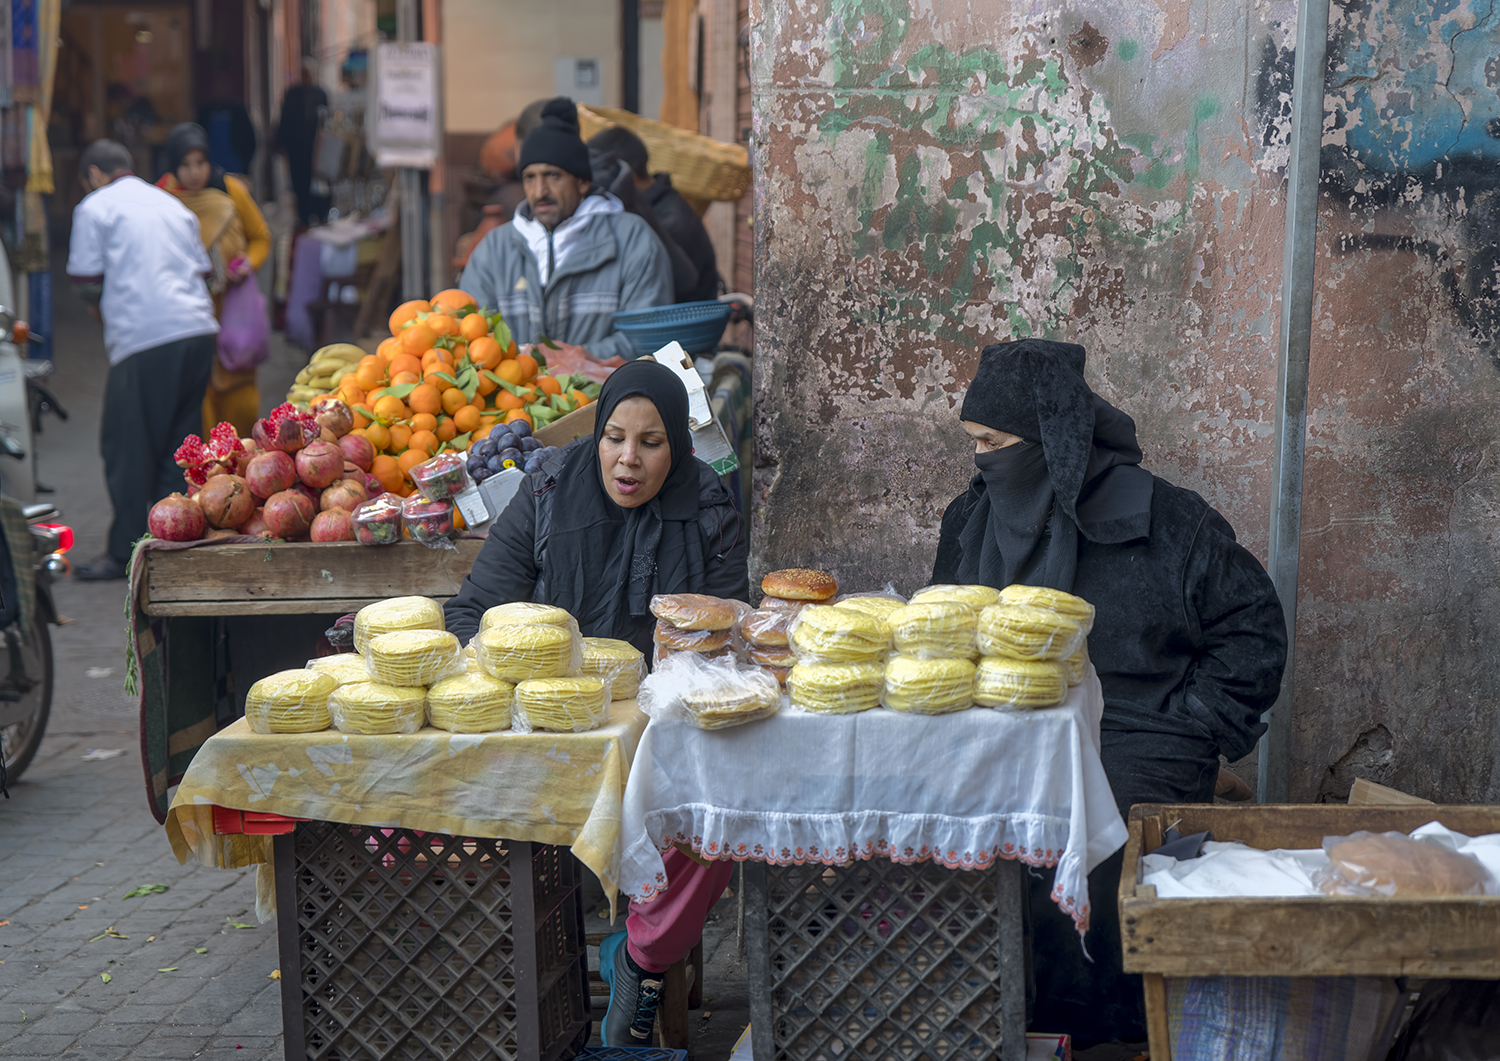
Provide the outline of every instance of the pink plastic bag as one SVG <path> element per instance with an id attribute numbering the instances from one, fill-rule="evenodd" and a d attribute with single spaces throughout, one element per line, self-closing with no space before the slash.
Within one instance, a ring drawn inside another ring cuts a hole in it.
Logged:
<path id="1" fill-rule="evenodd" d="M 253 275 L 245 280 L 230 287 L 224 295 L 217 346 L 219 359 L 225 369 L 232 372 L 241 372 L 253 369 L 269 357 L 269 322 L 264 298 Z"/>

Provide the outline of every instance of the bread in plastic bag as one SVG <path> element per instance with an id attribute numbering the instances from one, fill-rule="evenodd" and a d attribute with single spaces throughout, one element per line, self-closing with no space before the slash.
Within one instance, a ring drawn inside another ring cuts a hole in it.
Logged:
<path id="1" fill-rule="evenodd" d="M 984 656 L 1002 656 L 1015 659 L 1043 661 L 1064 660 L 1075 653 L 1084 640 L 1083 631 L 1075 620 L 1046 609 L 1024 605 L 1001 604 L 984 608 L 978 615 L 978 648 Z"/>
<path id="2" fill-rule="evenodd" d="M 821 570 L 794 568 L 769 572 L 762 578 L 761 589 L 765 595 L 782 599 L 822 603 L 838 595 L 837 580 L 830 574 Z"/>
<path id="3" fill-rule="evenodd" d="M 760 664 L 759 666 L 762 671 L 772 676 L 783 689 L 786 687 L 792 667 Z"/>
<path id="4" fill-rule="evenodd" d="M 885 663 L 876 661 L 857 663 L 800 663 L 792 668 L 786 683 L 791 704 L 808 711 L 826 714 L 853 714 L 878 707 L 884 687 Z"/>
<path id="5" fill-rule="evenodd" d="M 375 682 L 400 687 L 426 686 L 463 671 L 465 666 L 462 648 L 456 636 L 443 631 L 427 630 L 398 630 L 378 635 L 370 639 L 365 652 L 367 671 Z"/>
<path id="6" fill-rule="evenodd" d="M 712 660 L 731 659 L 736 657 L 732 645 L 727 644 L 716 650 L 705 652 L 698 652 L 690 650 L 675 650 L 659 644 L 654 644 L 651 660 L 651 667 L 653 671 L 668 658 L 679 654 L 699 656 L 704 659 Z"/>
<path id="7" fill-rule="evenodd" d="M 781 689 L 775 678 L 761 668 L 742 666 L 732 658 L 714 661 L 693 653 L 678 653 L 666 658 L 642 684 L 638 697 L 641 708 L 656 719 L 682 713 L 698 728 L 711 730 L 740 725 L 767 717 L 780 709 Z"/>
<path id="8" fill-rule="evenodd" d="M 665 624 L 687 631 L 728 631 L 734 626 L 740 615 L 749 610 L 749 606 L 741 602 L 694 593 L 654 595 L 650 602 L 650 612 Z"/>
<path id="9" fill-rule="evenodd" d="M 1014 584 L 1000 591 L 1000 603 L 1024 605 L 1043 608 L 1075 620 L 1080 626 L 1085 636 L 1091 633 L 1095 618 L 1095 607 L 1082 598 L 1067 592 L 1043 587 Z"/>
<path id="10" fill-rule="evenodd" d="M 339 687 L 333 675 L 305 669 L 278 672 L 261 679 L 252 685 L 246 696 L 245 716 L 252 730 L 259 734 L 317 732 L 328 728 L 331 722 L 328 704 L 329 695 Z"/>
<path id="11" fill-rule="evenodd" d="M 1087 639 L 1085 637 L 1077 651 L 1062 661 L 1069 687 L 1081 684 L 1088 672 L 1091 663 L 1088 653 Z"/>
<path id="12" fill-rule="evenodd" d="M 1001 592 L 989 586 L 972 584 L 936 584 L 925 587 L 914 594 L 910 600 L 911 604 L 948 602 L 964 604 L 976 610 L 999 603 L 1001 599 Z"/>
<path id="13" fill-rule="evenodd" d="M 481 632 L 475 640 L 476 653 L 481 669 L 490 676 L 513 682 L 535 679 L 568 677 L 577 673 L 582 663 L 583 652 L 582 637 L 566 627 L 543 623 L 538 624 L 517 623 L 494 626 Z"/>
<path id="14" fill-rule="evenodd" d="M 436 601 L 420 596 L 407 596 L 388 599 L 368 605 L 357 612 L 354 624 L 354 645 L 357 652 L 364 654 L 372 637 L 393 631 L 417 629 L 442 631 L 446 629 L 442 608 Z"/>
<path id="15" fill-rule="evenodd" d="M 851 595 L 839 599 L 834 606 L 844 609 L 857 611 L 878 619 L 888 620 L 891 614 L 907 604 L 905 600 L 895 596 L 882 593 Z"/>
<path id="16" fill-rule="evenodd" d="M 609 690 L 599 678 L 590 676 L 525 679 L 516 685 L 512 719 L 512 729 L 524 733 L 540 730 L 556 732 L 584 732 L 599 728 L 607 719 L 609 707 Z"/>
<path id="17" fill-rule="evenodd" d="M 829 605 L 809 605 L 798 614 L 790 630 L 789 642 L 799 662 L 860 662 L 877 660 L 889 654 L 890 638 L 886 621 L 856 611 Z"/>
<path id="18" fill-rule="evenodd" d="M 967 709 L 973 706 L 974 663 L 966 659 L 934 659 L 922 660 L 904 656 L 894 656 L 886 664 L 884 690 L 880 703 L 884 706 L 899 712 L 932 715 Z"/>
<path id="19" fill-rule="evenodd" d="M 761 666 L 769 666 L 781 668 L 788 668 L 796 664 L 796 654 L 788 647 L 772 647 L 750 646 L 747 651 L 747 659 L 750 663 Z"/>
<path id="20" fill-rule="evenodd" d="M 476 671 L 467 672 L 439 681 L 428 690 L 427 703 L 429 721 L 433 727 L 454 733 L 473 734 L 498 731 L 510 728 L 515 684 Z"/>
<path id="21" fill-rule="evenodd" d="M 340 686 L 328 696 L 328 705 L 334 726 L 343 733 L 372 735 L 411 734 L 422 728 L 426 721 L 426 689 L 422 687 L 397 687 L 371 681 Z"/>
<path id="22" fill-rule="evenodd" d="M 668 650 L 704 653 L 712 653 L 731 645 L 731 629 L 686 629 L 677 627 L 658 619 L 653 636 L 654 643 Z"/>
<path id="23" fill-rule="evenodd" d="M 1495 882 L 1478 859 L 1432 841 L 1417 839 L 1395 832 L 1375 833 L 1359 831 L 1344 837 L 1326 837 L 1322 845 L 1330 862 L 1312 873 L 1312 882 L 1328 895 L 1395 897 L 1500 894 Z"/>
<path id="24" fill-rule="evenodd" d="M 1023 710 L 1057 707 L 1066 697 L 1068 687 L 1064 667 L 1061 663 L 1017 660 L 1000 657 L 987 657 L 980 660 L 975 672 L 973 697 L 976 704 L 987 707 Z"/>
<path id="25" fill-rule="evenodd" d="M 500 605 L 486 610 L 481 617 L 480 632 L 499 625 L 514 624 L 540 624 L 562 626 L 578 634 L 579 629 L 575 618 L 562 607 L 531 602 L 520 601 Z"/>
<path id="26" fill-rule="evenodd" d="M 739 627 L 740 635 L 747 645 L 766 648 L 787 647 L 790 627 L 795 613 L 773 610 L 760 609 L 748 613 L 740 620 Z"/>
<path id="27" fill-rule="evenodd" d="M 952 601 L 929 601 L 906 605 L 890 613 L 886 620 L 897 654 L 919 659 L 952 658 L 974 658 L 977 654 L 977 615 L 972 607 Z"/>
<path id="28" fill-rule="evenodd" d="M 636 697 L 640 683 L 646 675 L 645 656 L 630 643 L 622 640 L 607 638 L 585 637 L 583 641 L 583 657 L 579 672 L 581 676 L 598 677 L 609 686 L 612 700 L 627 700 Z"/>
<path id="29" fill-rule="evenodd" d="M 338 685 L 371 680 L 364 658 L 356 653 L 346 652 L 309 660 L 306 669 L 333 677 Z"/>
<path id="30" fill-rule="evenodd" d="M 811 602 L 803 600 L 791 600 L 767 595 L 762 599 L 756 610 L 782 612 L 792 615 L 796 615 Z"/>

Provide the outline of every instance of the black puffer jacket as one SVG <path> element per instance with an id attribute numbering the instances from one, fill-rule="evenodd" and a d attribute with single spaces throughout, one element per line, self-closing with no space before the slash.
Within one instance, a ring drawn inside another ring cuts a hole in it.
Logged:
<path id="1" fill-rule="evenodd" d="M 499 518 L 493 524 L 479 556 L 456 596 L 445 605 L 446 628 L 466 644 L 477 633 L 483 613 L 492 606 L 517 601 L 552 603 L 542 573 L 552 506 L 557 497 L 556 480 L 565 460 L 566 448 L 527 478 Z M 718 597 L 747 600 L 749 591 L 747 537 L 732 497 L 711 467 L 692 457 L 699 470 L 699 527 L 703 536 L 704 584 L 686 589 Z M 649 616 L 631 620 L 629 629 L 581 629 L 585 636 L 613 637 L 629 641 L 650 657 L 655 619 Z M 662 583 L 672 585 L 672 573 L 660 572 Z M 580 439 L 574 445 L 592 444 L 592 438 Z M 620 572 L 617 579 L 623 581 L 626 573 Z"/>

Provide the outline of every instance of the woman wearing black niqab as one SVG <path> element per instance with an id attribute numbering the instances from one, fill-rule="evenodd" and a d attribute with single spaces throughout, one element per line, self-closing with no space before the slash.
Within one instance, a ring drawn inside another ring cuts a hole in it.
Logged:
<path id="1" fill-rule="evenodd" d="M 749 591 L 747 544 L 731 494 L 708 465 L 692 455 L 687 390 L 671 369 L 640 359 L 616 369 L 600 389 L 593 435 L 575 440 L 526 481 L 492 527 L 471 572 L 445 608 L 446 628 L 466 643 L 477 633 L 484 610 L 502 603 L 532 601 L 566 608 L 578 621 L 583 635 L 627 640 L 650 656 L 655 621 L 648 609 L 653 594 L 691 592 L 746 601 Z M 684 957 L 701 938 L 706 914 L 728 885 L 732 862 L 702 865 L 671 849 L 664 856 L 668 884 L 649 905 L 631 904 L 625 927 L 601 945 L 601 971 L 612 990 L 601 1033 L 606 1047 L 649 1046 L 665 970 Z"/>
<path id="2" fill-rule="evenodd" d="M 1144 471 L 1133 420 L 1092 392 L 1084 378 L 1085 351 L 1077 344 L 1025 340 L 986 347 L 960 416 L 976 444 L 976 476 L 945 512 L 932 579 L 933 583 L 1030 584 L 1071 592 L 1095 604 L 1097 615 L 1087 646 L 1104 692 L 1100 754 L 1122 816 L 1136 803 L 1212 802 L 1222 753 L 1232 761 L 1248 754 L 1265 727 L 1259 719 L 1278 694 L 1287 646 L 1283 613 L 1269 577 L 1255 557 L 1237 543 L 1229 523 L 1199 496 Z M 1139 978 L 1123 974 L 1117 904 L 1122 851 L 1089 874 L 1094 913 L 1083 956 L 1071 920 L 1048 901 L 1051 879 L 1032 880 L 1033 948 L 1038 983 L 1033 1027 L 1070 1029 L 1077 1045 L 1145 1038 Z"/>

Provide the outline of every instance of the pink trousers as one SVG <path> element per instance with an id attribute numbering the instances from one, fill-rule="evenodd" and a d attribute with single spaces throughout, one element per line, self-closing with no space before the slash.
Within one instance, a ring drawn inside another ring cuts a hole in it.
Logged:
<path id="1" fill-rule="evenodd" d="M 667 880 L 667 888 L 648 903 L 630 902 L 626 923 L 628 953 L 643 970 L 662 973 L 688 955 L 701 938 L 707 913 L 724 893 L 732 874 L 733 862 L 716 860 L 706 868 L 673 847 L 663 854 Z"/>

